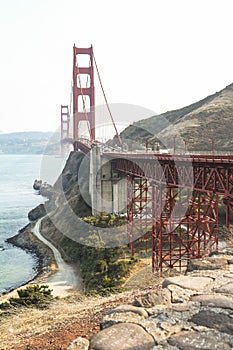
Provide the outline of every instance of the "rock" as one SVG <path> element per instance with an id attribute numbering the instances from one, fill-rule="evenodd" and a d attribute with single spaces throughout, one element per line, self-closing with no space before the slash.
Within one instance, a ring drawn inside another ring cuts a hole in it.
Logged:
<path id="1" fill-rule="evenodd" d="M 227 273 L 226 273 L 222 276 L 228 278 L 229 278 L 233 280 L 233 273 L 231 272 Z"/>
<path id="2" fill-rule="evenodd" d="M 157 341 L 162 341 L 172 335 L 182 331 L 183 327 L 183 326 L 182 322 L 178 321 L 171 316 L 172 315 L 166 315 L 165 313 L 161 313 L 156 317 L 151 317 L 150 319 L 142 320 L 140 324 L 149 334 L 153 336 L 153 338 Z"/>
<path id="3" fill-rule="evenodd" d="M 105 329 L 91 337 L 89 350 L 108 350 L 112 349 L 117 350 L 152 350 L 155 345 L 155 342 L 152 336 L 147 333 L 141 326 L 135 324 L 129 323 L 121 323 Z"/>
<path id="4" fill-rule="evenodd" d="M 88 350 L 89 348 L 89 342 L 88 340 L 81 337 L 79 337 L 73 341 L 69 346 L 67 349 L 68 350 Z"/>
<path id="5" fill-rule="evenodd" d="M 179 304 L 174 304 L 172 305 L 170 310 L 177 312 L 185 312 L 190 311 L 191 306 L 190 303 L 181 303 Z"/>
<path id="6" fill-rule="evenodd" d="M 209 256 L 211 257 L 215 255 L 233 255 L 233 248 L 224 248 L 224 249 L 212 252 L 211 252 Z"/>
<path id="7" fill-rule="evenodd" d="M 196 301 L 201 303 L 202 306 L 207 306 L 223 308 L 229 309 L 233 309 L 233 299 L 223 295 L 219 295 L 211 294 L 209 295 L 200 295 L 194 296 L 190 299 L 193 301 Z"/>
<path id="8" fill-rule="evenodd" d="M 33 189 L 38 190 L 40 190 L 40 188 L 42 184 L 42 180 L 35 180 L 33 185 Z"/>
<path id="9" fill-rule="evenodd" d="M 231 346 L 227 343 L 222 340 L 223 341 L 220 341 L 216 342 L 216 337 L 212 336 L 214 335 L 205 334 L 197 332 L 182 332 L 181 334 L 172 336 L 172 337 L 168 339 L 168 343 L 173 346 L 177 349 L 186 350 L 215 350 L 213 349 L 220 350 L 231 350 Z"/>
<path id="10" fill-rule="evenodd" d="M 139 296 L 134 302 L 134 305 L 137 306 L 148 308 L 150 308 L 157 305 L 166 305 L 171 303 L 171 293 L 166 289 L 155 292 L 157 291 L 151 291 L 144 295 Z"/>
<path id="11" fill-rule="evenodd" d="M 31 210 L 28 214 L 28 219 L 31 221 L 35 221 L 39 219 L 40 218 L 41 218 L 46 215 L 46 212 L 44 204 L 41 204 L 39 205 L 35 208 Z"/>
<path id="12" fill-rule="evenodd" d="M 50 185 L 46 183 L 42 183 L 41 187 L 40 185 L 40 189 L 39 191 L 40 195 L 41 195 L 49 199 L 51 199 L 55 192 L 53 186 Z"/>
<path id="13" fill-rule="evenodd" d="M 232 294 L 233 296 L 233 283 L 229 283 L 229 284 L 224 285 L 221 287 L 215 290 L 216 293 L 228 294 Z"/>
<path id="14" fill-rule="evenodd" d="M 141 307 L 137 307 L 132 305 L 130 305 L 124 304 L 126 305 L 121 305 L 111 310 L 108 314 L 109 315 L 113 313 L 121 313 L 130 312 L 135 313 L 139 315 L 145 317 L 143 318 L 148 318 L 148 314 L 146 310 L 145 309 Z"/>
<path id="15" fill-rule="evenodd" d="M 112 326 L 113 325 L 121 323 L 135 323 L 140 324 L 144 319 L 145 321 L 145 317 L 133 312 L 113 312 L 104 316 L 100 323 L 101 330 Z"/>
<path id="16" fill-rule="evenodd" d="M 173 284 L 171 284 L 167 287 L 171 293 L 171 299 L 172 303 L 182 303 L 187 302 L 189 301 L 191 296 L 195 293 L 195 291 L 190 289 L 185 289 Z"/>
<path id="17" fill-rule="evenodd" d="M 213 283 L 213 279 L 206 277 L 201 277 L 183 276 L 174 276 L 176 277 L 171 277 L 164 280 L 162 284 L 162 288 L 166 288 L 168 285 L 172 284 L 177 285 L 180 287 L 184 288 L 198 291 L 203 289 L 207 287 L 212 281 Z"/>
<path id="18" fill-rule="evenodd" d="M 187 269 L 188 272 L 196 270 L 216 270 L 220 269 L 227 268 L 228 262 L 227 258 L 224 258 L 220 256 L 221 257 L 208 257 L 204 259 L 192 260 L 190 260 L 188 264 Z"/>
<path id="19" fill-rule="evenodd" d="M 190 321 L 198 325 L 201 325 L 206 327 L 215 329 L 221 332 L 233 335 L 233 321 L 232 317 L 231 317 L 226 314 L 213 312 L 214 311 L 208 311 L 202 310 L 193 316 Z M 221 349 L 219 346 L 217 349 Z"/>
<path id="20" fill-rule="evenodd" d="M 215 254 L 210 258 L 192 261 L 189 266 L 191 270 L 185 275 L 166 278 L 162 284 L 162 289 L 151 290 L 145 294 L 141 293 L 134 302 L 134 306 L 128 305 L 119 306 L 109 312 L 101 321 L 102 330 L 91 338 L 89 350 L 128 350 L 144 349 L 159 350 L 214 350 L 233 350 L 233 265 L 228 262 L 233 258 L 225 252 L 221 254 Z"/>

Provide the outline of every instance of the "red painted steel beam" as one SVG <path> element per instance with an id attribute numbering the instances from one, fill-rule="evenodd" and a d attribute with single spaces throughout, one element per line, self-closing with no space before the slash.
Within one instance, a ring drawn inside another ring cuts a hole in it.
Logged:
<path id="1" fill-rule="evenodd" d="M 169 156 L 155 158 L 141 155 L 123 154 L 114 155 L 112 162 L 112 167 L 130 177 L 132 182 L 136 179 L 146 180 L 152 188 L 152 196 L 150 207 L 152 211 L 151 227 L 152 253 L 152 265 L 154 270 L 161 270 L 165 268 L 184 267 L 189 260 L 199 258 L 207 254 L 218 246 L 218 208 L 219 196 L 223 197 L 223 202 L 227 205 L 226 224 L 229 232 L 229 211 L 233 206 L 233 166 L 232 157 L 226 156 L 220 159 L 218 155 L 210 160 L 208 156 L 194 157 L 190 160 L 179 157 L 178 161 Z M 140 232 L 142 225 L 141 221 L 135 221 L 135 216 L 131 215 L 130 225 L 131 245 L 131 250 L 135 252 L 133 237 Z M 130 203 L 138 203 L 137 209 L 140 211 L 143 200 L 143 192 L 139 186 L 137 190 L 137 197 L 132 190 Z M 177 217 L 174 208 L 184 205 L 185 211 Z M 191 195 L 184 199 L 180 193 L 183 188 Z M 145 204 L 145 209 L 149 203 L 149 199 Z"/>
<path id="2" fill-rule="evenodd" d="M 115 158 L 112 163 L 114 168 L 124 173 L 139 177 L 144 177 L 151 181 L 154 181 L 159 183 L 163 183 L 167 185 L 181 187 L 188 187 L 194 190 L 200 190 L 208 192 L 214 191 L 216 193 L 227 196 L 233 196 L 233 163 L 229 164 L 228 162 L 219 166 L 219 164 L 202 164 L 202 166 L 198 163 L 192 162 L 180 163 L 176 163 L 173 161 L 160 161 L 148 159 L 138 159 Z"/>
<path id="3" fill-rule="evenodd" d="M 93 54 L 93 47 L 87 48 L 79 48 L 74 45 L 73 50 L 73 138 L 75 142 L 80 138 L 79 132 L 80 122 L 85 121 L 87 122 L 90 135 L 90 141 L 95 141 L 95 98 L 94 77 Z M 81 96 L 84 102 L 84 96 L 88 96 L 90 101 L 90 110 L 79 110 L 78 101 L 79 96 Z M 90 67 L 85 67 L 79 66 L 78 61 L 80 55 L 89 55 L 90 59 Z M 80 80 L 79 78 L 83 74 L 89 75 L 90 81 L 90 87 L 78 86 Z"/>

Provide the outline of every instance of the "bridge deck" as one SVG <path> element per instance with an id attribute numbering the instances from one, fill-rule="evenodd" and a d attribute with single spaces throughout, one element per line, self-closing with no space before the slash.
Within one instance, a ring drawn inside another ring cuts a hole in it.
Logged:
<path id="1" fill-rule="evenodd" d="M 114 158 L 118 158 L 144 160 L 152 161 L 154 160 L 170 162 L 182 162 L 203 163 L 226 164 L 233 164 L 233 154 L 231 155 L 210 155 L 212 154 L 200 155 L 197 154 L 193 155 L 189 155 L 169 154 L 165 154 L 167 155 L 154 153 L 153 154 L 149 153 L 128 153 L 124 152 L 120 153 L 114 152 L 105 152 L 104 155 L 105 157 Z"/>

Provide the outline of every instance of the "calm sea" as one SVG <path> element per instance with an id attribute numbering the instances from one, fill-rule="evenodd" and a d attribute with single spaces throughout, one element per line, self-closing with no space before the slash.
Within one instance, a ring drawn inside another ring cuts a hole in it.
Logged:
<path id="1" fill-rule="evenodd" d="M 6 239 L 16 234 L 20 228 L 24 227 L 28 222 L 27 213 L 34 207 L 43 202 L 43 198 L 37 194 L 32 188 L 34 180 L 40 178 L 41 155 L 0 155 L 0 294 L 10 290 L 19 286 L 31 279 L 35 274 L 36 261 L 34 256 L 20 249 L 6 243 Z"/>

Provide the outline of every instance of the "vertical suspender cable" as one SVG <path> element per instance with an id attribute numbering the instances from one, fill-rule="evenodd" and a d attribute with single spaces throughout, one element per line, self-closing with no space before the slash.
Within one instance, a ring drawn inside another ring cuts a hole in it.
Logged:
<path id="1" fill-rule="evenodd" d="M 94 54 L 93 52 L 93 56 L 96 69 L 98 77 L 100 83 L 104 98 L 107 108 L 113 124 L 115 131 L 119 141 L 120 145 L 122 145 L 122 141 L 117 129 L 109 106 L 104 89 L 102 83 L 99 72 L 96 61 Z"/>

